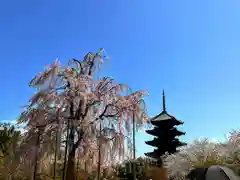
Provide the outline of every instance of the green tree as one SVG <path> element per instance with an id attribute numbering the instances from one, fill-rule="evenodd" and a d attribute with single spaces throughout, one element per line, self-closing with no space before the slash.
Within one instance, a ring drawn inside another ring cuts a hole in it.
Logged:
<path id="1" fill-rule="evenodd" d="M 13 125 L 11 125 L 6 123 L 4 124 L 0 124 L 0 146 L 1 156 L 6 156 L 13 151 L 16 147 L 18 142 L 19 142 L 20 136 L 20 131 L 16 129 L 17 128 Z"/>
<path id="2" fill-rule="evenodd" d="M 14 172 L 14 161 L 16 149 L 21 138 L 21 132 L 13 125 L 5 123 L 1 123 L 3 124 L 0 124 L 0 149 L 1 161 L 0 172 L 1 178 L 6 178 L 7 174 L 9 176 L 13 176 Z"/>

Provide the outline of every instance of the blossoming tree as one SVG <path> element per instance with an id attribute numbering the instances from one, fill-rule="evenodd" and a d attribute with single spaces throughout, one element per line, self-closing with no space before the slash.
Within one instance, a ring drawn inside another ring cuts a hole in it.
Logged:
<path id="1" fill-rule="evenodd" d="M 126 138 L 130 139 L 132 119 L 133 112 L 136 117 L 136 124 L 139 128 L 147 119 L 143 96 L 145 95 L 144 91 L 138 91 L 130 93 L 129 88 L 122 84 L 117 83 L 114 79 L 107 77 L 98 80 L 95 74 L 101 65 L 107 58 L 103 49 L 101 49 L 96 53 L 89 53 L 80 61 L 75 59 L 71 59 L 67 66 L 62 66 L 59 61 L 55 61 L 52 65 L 46 68 L 45 71 L 40 73 L 33 78 L 30 83 L 30 87 L 36 88 L 37 92 L 31 99 L 26 109 L 21 115 L 19 119 L 19 123 L 26 123 L 27 133 L 25 144 L 27 144 L 31 141 L 36 142 L 34 148 L 26 148 L 20 146 L 28 157 L 35 165 L 35 173 L 37 169 L 37 161 L 47 152 L 54 153 L 53 149 L 61 151 L 60 145 L 65 141 L 66 169 L 66 179 L 76 179 L 75 173 L 76 159 L 83 161 L 88 160 L 92 166 L 96 165 L 100 157 L 102 163 L 108 164 L 122 158 L 127 152 L 124 146 Z M 96 151 L 99 143 L 101 146 L 101 154 Z M 65 169 L 62 175 L 65 176 Z"/>

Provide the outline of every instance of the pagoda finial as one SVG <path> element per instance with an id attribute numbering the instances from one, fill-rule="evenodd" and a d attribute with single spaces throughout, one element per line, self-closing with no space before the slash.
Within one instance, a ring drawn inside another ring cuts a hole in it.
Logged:
<path id="1" fill-rule="evenodd" d="M 163 88 L 162 95 L 163 107 L 163 111 L 166 111 L 165 98 L 164 90 Z"/>

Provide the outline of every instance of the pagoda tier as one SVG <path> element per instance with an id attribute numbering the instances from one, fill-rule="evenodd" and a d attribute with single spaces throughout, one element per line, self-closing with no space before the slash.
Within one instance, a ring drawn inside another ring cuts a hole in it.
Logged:
<path id="1" fill-rule="evenodd" d="M 177 149 L 175 148 L 171 148 L 173 149 L 168 149 L 156 150 L 156 149 L 152 152 L 145 153 L 145 156 L 155 159 L 160 159 L 161 155 L 162 156 L 167 152 L 171 154 L 177 152 Z"/>
<path id="2" fill-rule="evenodd" d="M 159 150 L 155 150 L 152 152 L 145 153 L 144 152 L 145 156 L 155 159 L 160 159 L 162 155 L 163 156 L 167 151 L 170 155 L 171 154 L 178 152 L 179 151 L 175 148 L 171 148 L 173 149 L 164 149 L 160 151 Z"/>
<path id="3" fill-rule="evenodd" d="M 155 127 L 154 129 L 150 130 L 146 130 L 146 134 L 147 133 L 154 136 L 166 136 L 170 137 L 169 136 L 173 137 L 178 136 L 185 135 L 185 133 L 177 130 L 177 128 L 175 128 L 175 127 L 171 129 L 168 131 L 164 131 L 164 129 L 162 129 L 159 127 Z"/>
<path id="4" fill-rule="evenodd" d="M 170 140 L 172 139 L 167 139 L 163 140 L 156 138 L 155 138 L 151 141 L 146 141 L 145 143 L 152 146 L 160 148 L 166 146 L 166 145 L 169 146 L 173 146 L 178 147 L 186 145 L 186 143 L 180 142 L 179 139 L 175 139 L 177 138 Z"/>
<path id="5" fill-rule="evenodd" d="M 154 140 L 146 141 L 145 143 L 150 145 L 150 144 L 154 143 L 152 144 L 158 143 L 160 145 L 165 144 L 169 144 L 169 142 L 171 142 L 180 141 L 176 138 L 175 137 L 171 138 L 167 137 L 158 138 L 159 137 L 152 139 Z M 154 147 L 159 147 L 157 145 Z M 153 145 L 152 145 L 150 146 L 155 146 Z"/>
<path id="6" fill-rule="evenodd" d="M 144 153 L 145 155 L 146 156 L 151 158 L 158 159 L 160 158 L 162 154 L 155 152 L 150 152 L 148 153 Z"/>
<path id="7" fill-rule="evenodd" d="M 160 114 L 154 117 L 149 121 L 151 121 L 151 125 L 152 124 L 155 126 L 162 126 L 172 128 L 170 127 L 181 125 L 183 124 L 183 122 L 178 120 L 174 117 L 170 115 L 165 111 L 167 110 L 163 110 Z"/>

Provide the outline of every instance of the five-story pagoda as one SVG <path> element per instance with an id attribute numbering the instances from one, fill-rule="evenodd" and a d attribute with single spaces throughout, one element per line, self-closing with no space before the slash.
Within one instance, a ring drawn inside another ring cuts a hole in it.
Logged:
<path id="1" fill-rule="evenodd" d="M 178 120 L 174 117 L 168 114 L 166 110 L 165 104 L 165 100 L 164 89 L 163 91 L 163 109 L 161 113 L 151 119 L 151 124 L 155 127 L 151 130 L 146 130 L 146 134 L 147 133 L 156 137 L 151 141 L 146 141 L 145 143 L 152 146 L 157 148 L 152 152 L 146 153 L 145 154 L 146 156 L 157 160 L 160 160 L 159 163 L 161 163 L 161 159 L 160 157 L 166 153 L 167 152 L 170 154 L 177 152 L 177 147 L 183 146 L 187 144 L 186 143 L 180 142 L 178 138 L 176 137 L 179 136 L 183 135 L 186 133 L 177 130 L 176 126 L 184 124 L 183 123 L 183 122 Z"/>

